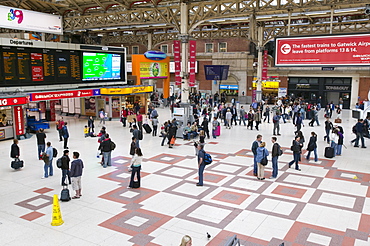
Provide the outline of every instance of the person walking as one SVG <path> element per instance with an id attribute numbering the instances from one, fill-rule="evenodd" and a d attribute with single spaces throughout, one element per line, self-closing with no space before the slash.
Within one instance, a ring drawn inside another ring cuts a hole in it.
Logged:
<path id="1" fill-rule="evenodd" d="M 101 108 L 101 110 L 99 112 L 99 116 L 100 120 L 99 124 L 100 126 L 103 122 L 103 125 L 105 125 L 105 112 L 103 108 Z"/>
<path id="2" fill-rule="evenodd" d="M 354 147 L 359 147 L 359 141 L 361 138 L 361 145 L 362 148 L 366 148 L 364 141 L 364 123 L 363 119 L 359 119 L 355 126 L 356 132 L 356 136 L 355 143 Z"/>
<path id="3" fill-rule="evenodd" d="M 153 131 L 152 136 L 157 136 L 157 132 L 159 121 L 157 117 L 158 116 L 154 116 L 152 119 L 152 121 Z"/>
<path id="4" fill-rule="evenodd" d="M 163 130 L 161 131 L 162 137 L 163 138 L 161 144 L 161 146 L 164 146 L 165 140 L 167 139 L 169 128 L 169 123 L 166 121 L 163 126 Z"/>
<path id="5" fill-rule="evenodd" d="M 142 132 L 143 132 L 143 118 L 142 113 L 141 115 L 138 111 L 136 116 L 138 129 Z"/>
<path id="6" fill-rule="evenodd" d="M 262 118 L 261 109 L 260 111 L 259 107 L 254 115 L 255 127 L 258 132 L 259 130 L 259 125 L 261 122 Z"/>
<path id="7" fill-rule="evenodd" d="M 84 167 L 83 162 L 80 158 L 79 160 L 80 154 L 77 152 L 73 152 L 73 159 L 74 159 L 71 164 L 70 175 L 72 183 L 72 187 L 75 192 L 75 196 L 71 198 L 73 199 L 77 199 L 81 197 L 82 196 L 81 191 L 82 188 L 81 183 L 81 179 Z"/>
<path id="8" fill-rule="evenodd" d="M 90 136 L 92 132 L 93 134 L 94 132 L 94 120 L 92 116 L 90 116 L 88 120 L 88 125 L 89 130 L 88 132 Z"/>
<path id="9" fill-rule="evenodd" d="M 282 153 L 281 147 L 277 142 L 277 138 L 272 136 L 271 141 L 273 144 L 271 155 L 272 155 L 272 166 L 273 170 L 270 179 L 274 179 L 277 178 L 278 172 L 278 158 Z"/>
<path id="10" fill-rule="evenodd" d="M 252 109 L 251 108 L 248 114 L 248 122 L 247 129 L 250 127 L 251 130 L 253 130 L 253 126 L 254 114 Z"/>
<path id="11" fill-rule="evenodd" d="M 69 150 L 64 150 L 63 152 L 63 156 L 61 157 L 62 165 L 61 169 L 62 171 L 62 179 L 61 184 L 62 186 L 66 186 L 66 179 L 67 177 L 70 185 L 71 183 L 71 179 L 69 174 L 70 170 L 70 166 L 69 165 L 70 161 L 69 154 Z"/>
<path id="12" fill-rule="evenodd" d="M 326 139 L 327 143 L 328 144 L 330 143 L 330 139 L 329 135 L 331 130 L 333 129 L 333 125 L 332 122 L 331 122 L 329 117 L 326 117 L 325 126 L 326 137 L 325 135 L 324 138 L 324 142 Z"/>
<path id="13" fill-rule="evenodd" d="M 257 173 L 258 169 L 256 157 L 257 157 L 257 150 L 260 145 L 262 142 L 262 135 L 258 134 L 260 135 L 257 135 L 256 140 L 252 143 L 252 147 L 251 149 L 254 156 L 253 174 L 255 176 L 257 176 Z"/>
<path id="14" fill-rule="evenodd" d="M 301 113 L 298 113 L 296 119 L 295 123 L 296 129 L 295 133 L 296 133 L 301 130 L 302 126 L 304 127 L 302 115 L 301 117 Z"/>
<path id="15" fill-rule="evenodd" d="M 301 150 L 301 149 L 303 146 L 300 142 L 300 138 L 299 136 L 295 136 L 295 141 L 294 139 L 291 148 L 292 152 L 293 150 L 293 157 L 294 159 L 290 162 L 289 163 L 289 169 L 295 162 L 295 170 L 300 171 L 301 171 L 298 164 L 300 158 Z"/>
<path id="16" fill-rule="evenodd" d="M 38 132 L 36 134 L 38 150 L 38 159 L 41 160 L 41 155 L 44 151 L 45 153 L 45 144 L 46 134 L 44 133 L 44 129 L 42 128 L 40 128 Z"/>
<path id="17" fill-rule="evenodd" d="M 311 132 L 311 134 L 307 148 L 308 152 L 306 158 L 306 160 L 310 160 L 310 155 L 313 150 L 314 153 L 314 161 L 316 162 L 318 161 L 317 148 L 317 136 L 315 132 Z"/>
<path id="18" fill-rule="evenodd" d="M 335 149 L 334 150 L 333 158 L 334 157 L 335 157 L 337 152 L 337 148 L 338 136 L 338 129 L 334 128 L 331 134 L 331 148 Z"/>
<path id="19" fill-rule="evenodd" d="M 128 188 L 134 188 L 134 183 L 135 173 L 140 187 L 141 178 L 140 173 L 143 156 L 142 152 L 140 148 L 136 148 L 134 158 L 132 159 L 131 166 L 132 170 L 131 173 L 131 177 L 130 182 Z"/>
<path id="20" fill-rule="evenodd" d="M 57 121 L 57 130 L 59 134 L 59 140 L 60 142 L 63 141 L 63 137 L 62 139 L 63 133 L 63 128 L 64 124 L 63 117 L 59 117 L 61 118 Z"/>
<path id="21" fill-rule="evenodd" d="M 204 118 L 201 125 L 203 130 L 207 136 L 208 140 L 210 138 L 209 129 L 209 122 L 207 118 L 208 117 L 204 117 Z"/>
<path id="22" fill-rule="evenodd" d="M 126 124 L 128 112 L 126 108 L 124 107 L 122 107 L 121 114 L 121 122 L 124 128 L 125 126 L 126 128 Z"/>
<path id="23" fill-rule="evenodd" d="M 18 139 L 13 139 L 13 145 L 12 143 L 11 148 L 10 157 L 15 159 L 15 162 L 18 158 L 19 160 L 20 153 L 20 149 L 18 145 L 18 141 L 19 143 Z"/>
<path id="24" fill-rule="evenodd" d="M 264 174 L 264 168 L 265 166 L 261 164 L 262 159 L 263 159 L 269 155 L 269 153 L 267 149 L 265 147 L 265 142 L 262 142 L 258 148 L 257 149 L 257 154 L 256 159 L 258 166 L 258 172 L 257 179 L 259 180 L 263 180 L 265 179 Z"/>
<path id="25" fill-rule="evenodd" d="M 245 119 L 245 115 L 246 113 L 242 105 L 239 111 L 239 125 L 241 125 L 241 121 L 243 121 L 244 126 L 246 126 Z"/>
<path id="26" fill-rule="evenodd" d="M 277 133 L 277 135 L 280 136 L 280 114 L 278 111 L 273 117 L 273 135 L 276 136 L 276 131 Z"/>
<path id="27" fill-rule="evenodd" d="M 63 127 L 62 129 L 63 133 L 64 145 L 64 149 L 68 149 L 68 145 L 67 147 L 68 144 L 69 134 L 67 126 L 67 122 L 65 122 Z"/>
<path id="28" fill-rule="evenodd" d="M 105 134 L 105 139 L 103 140 L 102 141 L 99 146 L 99 151 L 100 149 L 103 155 L 103 167 L 106 168 L 107 166 L 111 166 L 111 150 L 112 152 L 111 146 L 112 142 L 110 138 L 108 133 Z"/>
<path id="29" fill-rule="evenodd" d="M 212 135 L 215 140 L 217 136 L 216 135 L 217 129 L 220 125 L 220 123 L 217 119 L 217 117 L 214 117 L 214 119 L 212 123 Z"/>
<path id="30" fill-rule="evenodd" d="M 234 121 L 235 125 L 237 125 L 237 120 L 236 122 L 237 118 L 237 110 L 235 105 L 233 105 L 233 107 L 231 109 L 232 116 L 231 120 L 231 124 L 230 124 L 232 127 Z"/>
<path id="31" fill-rule="evenodd" d="M 270 119 L 270 110 L 269 106 L 266 106 L 264 114 L 265 117 L 263 121 L 264 123 L 266 120 L 266 118 L 269 124 L 270 122 L 269 123 Z"/>
<path id="32" fill-rule="evenodd" d="M 203 174 L 205 167 L 204 159 L 205 157 L 204 145 L 198 144 L 197 146 L 198 152 L 197 156 L 198 166 L 198 174 L 199 180 L 196 186 L 203 186 Z"/>
<path id="33" fill-rule="evenodd" d="M 140 133 L 136 125 L 133 125 L 133 130 L 132 134 L 134 138 L 135 137 L 136 141 L 136 145 L 139 149 L 140 148 L 139 141 L 140 141 L 139 138 Z"/>
<path id="34" fill-rule="evenodd" d="M 230 110 L 231 109 L 227 109 L 227 111 L 225 117 L 225 124 L 226 128 L 231 129 L 231 125 L 230 125 L 232 118 L 232 114 Z"/>
<path id="35" fill-rule="evenodd" d="M 44 176 L 41 178 L 48 178 L 49 176 L 53 176 L 53 167 L 52 163 L 53 159 L 53 147 L 51 146 L 51 142 L 47 142 L 47 146 L 46 151 L 44 155 Z"/>

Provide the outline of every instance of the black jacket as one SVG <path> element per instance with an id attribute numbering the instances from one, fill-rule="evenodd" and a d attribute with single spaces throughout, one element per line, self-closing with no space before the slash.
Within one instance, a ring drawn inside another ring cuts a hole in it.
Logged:
<path id="1" fill-rule="evenodd" d="M 272 157 L 280 156 L 279 155 L 279 151 L 280 145 L 278 143 L 274 143 L 272 150 Z"/>
<path id="2" fill-rule="evenodd" d="M 317 140 L 317 136 L 315 135 L 316 136 L 311 136 L 307 147 L 307 150 L 312 151 L 316 148 L 317 148 L 317 143 L 316 145 Z"/>
<path id="3" fill-rule="evenodd" d="M 110 152 L 111 150 L 111 139 L 109 138 L 105 138 L 107 139 L 104 139 L 101 143 L 99 147 L 99 151 L 100 150 L 103 152 Z"/>
<path id="4" fill-rule="evenodd" d="M 62 165 L 61 169 L 64 170 L 68 170 L 69 168 L 69 164 L 70 160 L 69 156 L 65 155 L 63 155 L 61 161 L 62 159 Z"/>
<path id="5" fill-rule="evenodd" d="M 301 143 L 295 140 L 293 140 L 292 147 L 293 147 L 292 151 L 298 153 L 301 151 L 302 145 Z"/>
<path id="6" fill-rule="evenodd" d="M 11 158 L 15 158 L 19 157 L 20 153 L 19 146 L 17 144 L 13 143 L 11 146 L 11 151 L 10 156 Z"/>

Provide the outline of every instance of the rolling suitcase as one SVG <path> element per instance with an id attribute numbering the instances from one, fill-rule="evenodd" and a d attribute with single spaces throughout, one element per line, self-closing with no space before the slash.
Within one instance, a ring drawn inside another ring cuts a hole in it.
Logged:
<path id="1" fill-rule="evenodd" d="M 334 148 L 330 147 L 326 147 L 325 150 L 324 156 L 327 158 L 333 158 L 334 156 Z"/>
<path id="2" fill-rule="evenodd" d="M 71 199 L 69 191 L 68 186 L 63 186 L 63 188 L 61 192 L 60 199 L 62 201 L 70 201 Z"/>
<path id="3" fill-rule="evenodd" d="M 146 133 L 150 134 L 152 132 L 152 128 L 148 125 L 150 124 L 144 124 L 143 127 L 146 132 Z"/>
<path id="4" fill-rule="evenodd" d="M 220 136 L 220 132 L 221 128 L 220 126 L 217 126 L 215 131 L 215 135 L 218 136 Z"/>
<path id="5" fill-rule="evenodd" d="M 131 188 L 140 188 L 140 182 L 138 181 L 134 181 L 133 183 L 133 187 Z"/>
<path id="6" fill-rule="evenodd" d="M 334 120 L 334 123 L 342 123 L 342 120 L 338 118 Z"/>
<path id="7" fill-rule="evenodd" d="M 24 164 L 23 160 L 17 159 L 15 159 L 15 160 L 11 162 L 11 168 L 15 169 L 16 170 L 21 168 L 25 165 Z"/>

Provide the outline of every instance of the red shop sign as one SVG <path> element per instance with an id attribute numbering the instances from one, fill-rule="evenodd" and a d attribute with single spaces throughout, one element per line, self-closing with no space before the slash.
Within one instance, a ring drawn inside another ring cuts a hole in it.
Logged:
<path id="1" fill-rule="evenodd" d="M 62 99 L 80 97 L 87 97 L 94 96 L 93 91 L 94 90 L 75 90 L 71 91 L 62 91 L 48 92 L 34 93 L 30 94 L 30 101 L 38 101 L 51 100 Z"/>
<path id="2" fill-rule="evenodd" d="M 28 98 L 26 97 L 16 97 L 12 98 L 1 98 L 0 101 L 0 106 L 9 106 L 18 105 L 27 104 L 28 102 Z"/>
<path id="3" fill-rule="evenodd" d="M 343 65 L 347 66 L 360 65 L 370 66 L 370 34 L 361 34 L 359 35 L 341 35 L 319 36 L 311 36 L 291 38 L 276 38 L 276 45 L 275 66 L 281 66 L 339 66 Z"/>
<path id="4" fill-rule="evenodd" d="M 23 135 L 25 132 L 24 123 L 24 119 L 23 110 L 22 106 L 15 106 L 14 109 L 14 118 L 16 135 Z"/>
<path id="5" fill-rule="evenodd" d="M 181 76 L 181 44 L 179 40 L 174 40 L 174 46 L 173 46 L 175 69 L 175 79 L 176 85 L 181 85 L 182 81 Z"/>

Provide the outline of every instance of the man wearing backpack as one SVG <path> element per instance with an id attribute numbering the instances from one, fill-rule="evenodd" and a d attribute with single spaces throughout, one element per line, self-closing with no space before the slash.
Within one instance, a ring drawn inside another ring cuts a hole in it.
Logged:
<path id="1" fill-rule="evenodd" d="M 199 144 L 197 145 L 198 151 L 198 172 L 199 182 L 195 185 L 198 186 L 203 186 L 203 174 L 205 167 L 204 159 L 205 157 L 205 152 L 203 148 L 204 146 Z"/>
<path id="2" fill-rule="evenodd" d="M 44 156 L 46 156 L 46 157 L 44 161 L 45 162 L 44 167 L 44 176 L 41 178 L 48 178 L 49 176 L 53 176 L 53 168 L 52 164 L 53 158 L 53 147 L 51 146 L 51 142 L 47 142 L 47 148 Z"/>
<path id="3" fill-rule="evenodd" d="M 272 137 L 271 140 L 273 144 L 272 151 L 272 166 L 273 170 L 272 175 L 270 178 L 271 179 L 275 179 L 277 177 L 278 171 L 278 158 L 282 153 L 281 146 L 277 143 L 277 139 L 276 137 Z"/>
<path id="4" fill-rule="evenodd" d="M 62 179 L 61 184 L 62 186 L 66 186 L 66 178 L 68 177 L 69 184 L 71 184 L 71 179 L 69 175 L 69 168 L 70 170 L 69 164 L 70 160 L 69 155 L 69 150 L 64 150 L 63 152 L 63 156 L 61 157 L 62 167 L 61 165 L 62 175 Z"/>
<path id="5" fill-rule="evenodd" d="M 103 155 L 104 162 L 103 163 L 103 167 L 106 168 L 107 166 L 111 166 L 111 146 L 112 146 L 111 142 L 112 142 L 110 138 L 108 133 L 105 134 L 105 139 L 100 143 L 99 150 L 101 150 Z"/>

